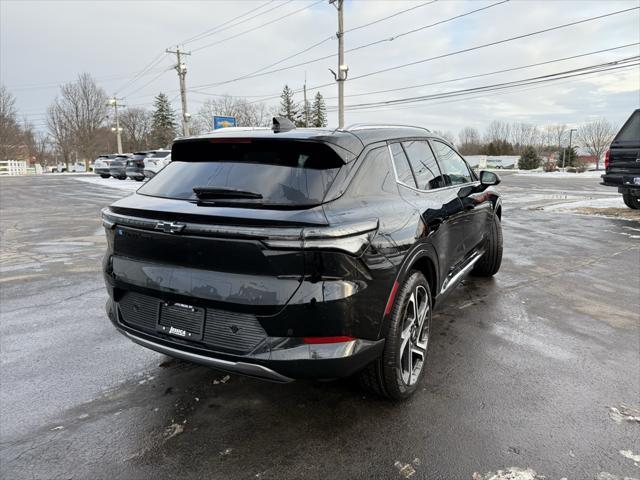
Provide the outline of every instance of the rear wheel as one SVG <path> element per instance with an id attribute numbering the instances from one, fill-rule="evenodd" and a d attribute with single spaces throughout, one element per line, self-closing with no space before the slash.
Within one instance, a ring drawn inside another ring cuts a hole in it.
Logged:
<path id="1" fill-rule="evenodd" d="M 623 194 L 623 198 L 624 202 L 629 208 L 634 209 L 640 209 L 640 197 L 637 197 L 630 194 Z"/>
<path id="2" fill-rule="evenodd" d="M 111 176 L 108 174 L 100 174 L 100 177 L 103 178 L 108 178 Z"/>
<path id="3" fill-rule="evenodd" d="M 494 213 L 491 225 L 486 250 L 482 258 L 477 262 L 472 271 L 472 275 L 488 277 L 495 275 L 500 269 L 503 251 L 503 238 L 500 218 Z"/>
<path id="4" fill-rule="evenodd" d="M 381 396 L 397 400 L 405 399 L 413 394 L 424 374 L 431 328 L 431 296 L 428 283 L 422 272 L 412 271 L 397 293 L 391 315 L 391 321 L 383 353 L 380 357 L 359 374 L 361 386 Z"/>

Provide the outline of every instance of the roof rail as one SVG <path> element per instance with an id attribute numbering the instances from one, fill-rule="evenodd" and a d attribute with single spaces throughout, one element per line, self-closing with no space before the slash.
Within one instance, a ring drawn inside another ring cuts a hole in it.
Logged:
<path id="1" fill-rule="evenodd" d="M 417 126 L 413 125 L 391 124 L 364 123 L 358 123 L 347 126 L 343 129 L 347 131 L 354 130 L 359 130 L 369 128 L 409 128 L 420 129 L 425 131 L 430 132 L 430 130 L 424 127 Z"/>

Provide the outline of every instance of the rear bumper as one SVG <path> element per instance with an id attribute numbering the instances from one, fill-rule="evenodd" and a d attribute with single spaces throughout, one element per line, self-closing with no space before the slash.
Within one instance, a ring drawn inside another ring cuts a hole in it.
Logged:
<path id="1" fill-rule="evenodd" d="M 101 168 L 94 168 L 93 172 L 99 175 L 111 175 L 110 171 L 108 167 L 105 167 Z"/>
<path id="2" fill-rule="evenodd" d="M 630 194 L 636 196 L 640 196 L 640 184 L 635 184 L 635 178 L 640 178 L 640 172 L 633 174 L 620 174 L 612 173 L 601 175 L 602 180 L 601 185 L 613 187 L 617 187 L 619 193 L 626 194 Z"/>
<path id="3" fill-rule="evenodd" d="M 127 169 L 126 171 L 126 175 L 131 178 L 144 178 L 145 176 L 142 170 L 137 170 Z"/>
<path id="4" fill-rule="evenodd" d="M 374 340 L 355 339 L 351 341 L 325 344 L 305 344 L 300 337 L 267 337 L 247 355 L 236 355 L 204 348 L 201 345 L 160 333 L 154 334 L 132 328 L 123 322 L 116 302 L 109 298 L 106 305 L 108 316 L 118 331 L 135 343 L 160 353 L 232 373 L 283 383 L 298 379 L 324 379 L 346 377 L 359 371 L 381 355 L 384 347 L 384 339 Z"/>

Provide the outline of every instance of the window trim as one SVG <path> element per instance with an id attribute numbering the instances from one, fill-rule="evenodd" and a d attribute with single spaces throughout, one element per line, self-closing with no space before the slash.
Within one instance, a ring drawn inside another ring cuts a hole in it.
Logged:
<path id="1" fill-rule="evenodd" d="M 419 190 L 417 187 L 418 183 L 410 161 L 408 156 L 401 141 L 388 141 L 387 144 L 388 151 L 391 158 L 392 166 L 393 164 L 394 175 L 397 183 L 413 189 Z M 399 180 L 398 173 L 396 168 L 394 155 L 390 145 L 398 143 L 405 156 L 408 165 L 413 178 L 415 186 L 411 186 Z"/>
<path id="2" fill-rule="evenodd" d="M 399 142 L 404 151 L 409 163 L 410 168 L 413 174 L 416 186 L 419 185 L 415 171 L 414 171 L 410 156 L 408 154 L 406 149 L 404 145 L 405 142 L 409 142 L 424 141 L 429 149 L 430 150 L 439 172 L 443 180 L 445 180 L 442 169 L 437 158 L 437 156 L 431 145 L 428 138 L 423 139 L 413 139 L 403 140 Z M 437 190 L 445 187 L 449 185 L 444 185 L 444 187 L 440 187 L 433 189 L 427 189 L 425 190 L 418 187 L 417 189 L 422 192 L 427 192 L 433 190 Z"/>
<path id="3" fill-rule="evenodd" d="M 404 139 L 397 139 L 387 140 L 387 146 L 392 166 L 396 180 L 396 183 L 419 193 L 427 193 L 441 191 L 448 189 L 459 188 L 464 185 L 479 184 L 479 180 L 475 176 L 465 160 L 461 157 L 467 167 L 472 173 L 473 181 L 467 184 L 449 184 L 435 189 L 425 190 L 420 189 L 415 186 L 408 185 L 405 183 L 399 180 L 391 147 L 391 143 L 402 143 L 403 141 L 420 140 L 425 140 L 429 143 L 429 147 L 431 148 L 437 163 L 442 173 L 442 169 L 440 166 L 438 158 L 430 142 L 433 140 L 442 141 L 438 139 L 433 139 L 430 137 L 411 137 Z M 441 141 L 451 148 L 453 148 L 445 142 Z M 412 170 L 410 162 L 409 165 Z"/>
<path id="4" fill-rule="evenodd" d="M 435 138 L 428 138 L 429 142 L 432 148 L 432 151 L 438 162 L 439 167 L 440 165 L 438 156 L 432 144 L 434 142 L 438 142 L 443 144 L 451 149 L 463 162 L 469 172 L 469 176 L 471 180 L 468 184 L 472 184 L 480 181 L 473 170 L 466 161 L 462 155 L 458 153 L 454 147 L 443 140 Z M 450 177 L 440 166 L 441 173 Z M 466 185 L 465 183 L 461 184 L 455 184 L 451 183 L 452 186 L 457 186 Z"/>

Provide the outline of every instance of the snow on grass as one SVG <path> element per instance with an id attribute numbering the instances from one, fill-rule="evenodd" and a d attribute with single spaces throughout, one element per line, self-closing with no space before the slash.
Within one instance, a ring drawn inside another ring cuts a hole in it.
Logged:
<path id="1" fill-rule="evenodd" d="M 544 207 L 544 210 L 550 211 L 567 210 L 573 210 L 579 208 L 592 208 L 596 209 L 617 208 L 627 208 L 620 194 L 615 197 L 595 198 L 554 204 Z"/>
<path id="2" fill-rule="evenodd" d="M 533 171 L 527 171 L 521 170 L 514 175 L 521 176 L 525 176 L 539 178 L 557 178 L 568 179 L 591 178 L 598 179 L 605 173 L 604 170 L 594 171 L 590 171 L 579 173 L 560 172 L 560 171 L 553 172 Z"/>
<path id="3" fill-rule="evenodd" d="M 76 180 L 84 182 L 107 187 L 122 190 L 131 191 L 135 191 L 144 183 L 128 179 L 126 180 L 119 180 L 111 177 L 105 179 L 95 175 L 93 176 L 84 176 L 72 177 Z"/>

